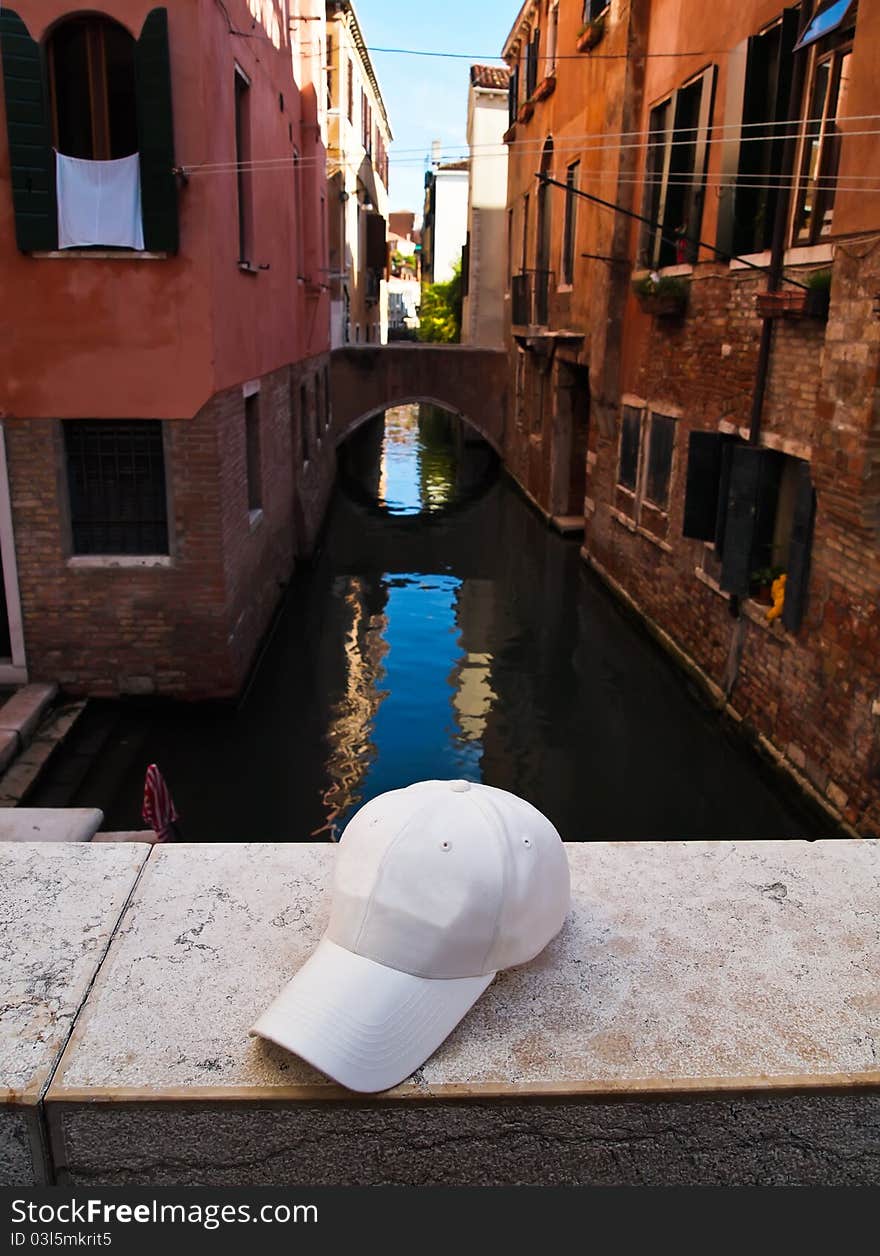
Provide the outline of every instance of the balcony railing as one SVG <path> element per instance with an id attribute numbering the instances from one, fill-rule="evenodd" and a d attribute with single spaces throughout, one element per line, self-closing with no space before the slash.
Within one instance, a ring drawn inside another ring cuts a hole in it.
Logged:
<path id="1" fill-rule="evenodd" d="M 516 326 L 545 326 L 548 321 L 549 292 L 552 279 L 552 272 L 548 270 L 534 270 L 525 270 L 512 276 L 511 285 L 512 323 Z"/>

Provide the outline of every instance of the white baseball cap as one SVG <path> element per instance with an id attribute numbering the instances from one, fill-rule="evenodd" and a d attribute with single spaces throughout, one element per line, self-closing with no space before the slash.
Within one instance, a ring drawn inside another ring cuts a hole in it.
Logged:
<path id="1" fill-rule="evenodd" d="M 249 1031 L 292 1051 L 335 1080 L 355 1091 L 378 1092 L 403 1081 L 436 1050 L 500 971 L 533 959 L 560 930 L 570 907 L 570 875 L 565 848 L 554 826 L 534 806 L 504 790 L 460 780 L 422 782 L 378 796 L 361 808 L 348 824 L 337 852 L 329 925 L 317 949 Z"/>

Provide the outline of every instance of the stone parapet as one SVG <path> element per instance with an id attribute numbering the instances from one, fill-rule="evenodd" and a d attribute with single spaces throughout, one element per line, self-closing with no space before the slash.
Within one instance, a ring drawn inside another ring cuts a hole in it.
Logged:
<path id="1" fill-rule="evenodd" d="M 500 975 L 445 1044 L 412 1078 L 382 1096 L 349 1094 L 292 1055 L 247 1035 L 248 1026 L 315 946 L 327 920 L 326 888 L 336 849 L 331 844 L 154 846 L 43 1100 L 55 1179 L 62 1184 L 212 1184 L 436 1182 L 866 1182 L 880 1179 L 880 1000 L 880 948 L 876 928 L 880 842 L 842 841 L 597 843 L 568 845 L 574 908 L 559 938 L 533 963 Z M 144 851 L 140 845 L 91 846 L 92 858 Z M 54 933 L 56 950 L 82 928 L 72 920 Z"/>

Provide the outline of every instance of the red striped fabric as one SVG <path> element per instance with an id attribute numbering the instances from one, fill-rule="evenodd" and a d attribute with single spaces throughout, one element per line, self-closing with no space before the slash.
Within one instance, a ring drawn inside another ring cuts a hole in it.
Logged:
<path id="1" fill-rule="evenodd" d="M 179 817 L 165 781 L 156 764 L 150 764 L 146 772 L 142 813 L 142 818 L 147 825 L 156 832 L 158 841 L 163 842 L 174 840 L 176 835 L 172 829 Z"/>

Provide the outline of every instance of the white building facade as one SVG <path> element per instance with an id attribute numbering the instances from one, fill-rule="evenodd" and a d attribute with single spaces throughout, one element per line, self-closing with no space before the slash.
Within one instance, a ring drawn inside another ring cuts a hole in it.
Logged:
<path id="1" fill-rule="evenodd" d="M 504 347 L 504 294 L 506 283 L 506 238 L 507 149 L 502 139 L 508 125 L 509 70 L 473 64 L 470 69 L 467 124 L 467 139 L 470 153 L 465 248 L 463 262 L 463 286 L 462 343 L 490 347 Z"/>
<path id="2" fill-rule="evenodd" d="M 329 282 L 331 298 L 331 347 L 349 344 L 386 342 L 388 329 L 388 268 L 387 235 L 389 164 L 388 153 L 392 135 L 382 95 L 353 4 L 348 0 L 327 0 L 326 85 L 328 128 L 328 208 Z"/>

